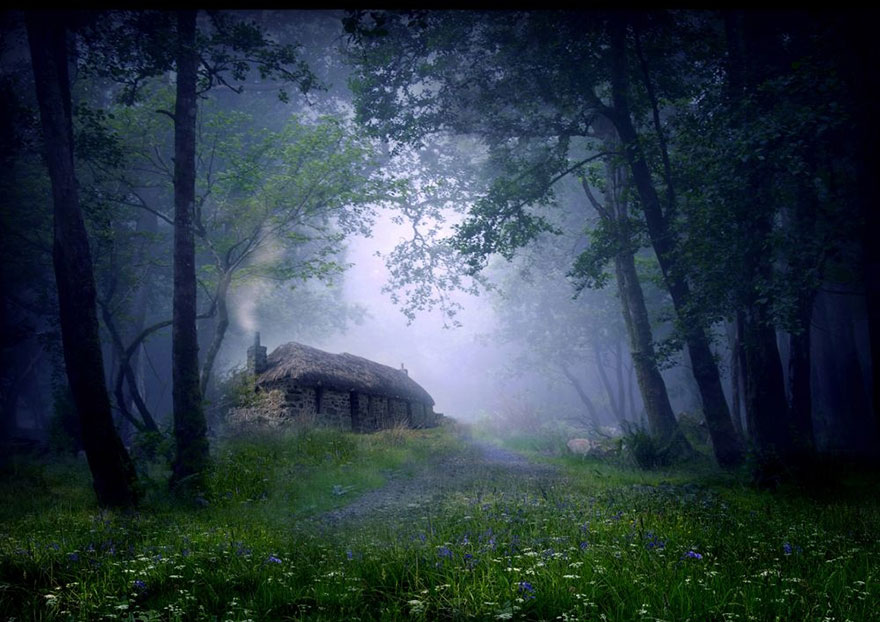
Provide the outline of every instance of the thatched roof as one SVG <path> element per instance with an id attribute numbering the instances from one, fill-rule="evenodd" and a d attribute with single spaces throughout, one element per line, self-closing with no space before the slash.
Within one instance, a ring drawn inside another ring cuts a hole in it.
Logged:
<path id="1" fill-rule="evenodd" d="M 297 343 L 289 343 L 280 346 L 267 356 L 267 368 L 256 377 L 257 384 L 272 383 L 279 380 L 292 381 L 303 386 L 317 386 L 340 391 L 354 391 L 391 397 L 433 405 L 434 401 L 424 388 L 410 378 L 404 371 L 347 353 L 335 354 Z"/>

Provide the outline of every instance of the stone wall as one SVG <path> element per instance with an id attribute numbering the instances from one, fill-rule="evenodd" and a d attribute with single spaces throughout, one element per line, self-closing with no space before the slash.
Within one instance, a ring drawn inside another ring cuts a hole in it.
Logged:
<path id="1" fill-rule="evenodd" d="M 347 392 L 297 385 L 283 380 L 261 386 L 261 391 L 272 391 L 281 398 L 275 409 L 275 415 L 300 423 L 312 425 L 327 425 L 367 433 L 400 425 L 415 428 L 433 427 L 436 423 L 432 407 L 418 402 L 410 402 L 400 399 L 357 392 Z"/>
<path id="2" fill-rule="evenodd" d="M 403 400 L 391 398 L 389 401 L 389 407 L 390 419 L 388 427 L 403 426 L 410 427 L 407 402 Z"/>
<path id="3" fill-rule="evenodd" d="M 369 427 L 364 431 L 373 431 L 386 428 L 387 418 L 387 398 L 383 396 L 370 395 L 368 400 L 369 404 L 369 411 L 367 420 Z"/>
<path id="4" fill-rule="evenodd" d="M 369 395 L 357 392 L 352 392 L 350 399 L 354 400 L 352 407 L 353 430 L 359 432 L 370 432 L 375 429 L 374 424 L 370 419 L 369 400 Z"/>
<path id="5" fill-rule="evenodd" d="M 321 391 L 321 408 L 318 414 L 318 419 L 321 424 L 337 427 L 348 430 L 352 430 L 352 420 L 350 396 L 348 392 L 343 392 L 327 389 Z"/>
<path id="6" fill-rule="evenodd" d="M 284 388 L 285 399 L 291 418 L 298 422 L 310 424 L 317 424 L 316 399 L 316 392 L 314 388 L 287 384 Z"/>

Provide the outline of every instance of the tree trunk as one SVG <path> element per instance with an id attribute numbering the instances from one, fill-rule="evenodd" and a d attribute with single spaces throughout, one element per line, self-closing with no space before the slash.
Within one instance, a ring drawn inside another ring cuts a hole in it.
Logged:
<path id="1" fill-rule="evenodd" d="M 618 402 L 620 409 L 620 420 L 626 419 L 626 397 L 624 383 L 624 378 L 623 347 L 620 339 L 615 339 L 615 356 L 616 364 L 615 368 L 618 391 Z"/>
<path id="2" fill-rule="evenodd" d="M 576 391 L 579 397 L 586 407 L 588 412 L 590 424 L 594 431 L 598 431 L 600 426 L 600 419 L 596 408 L 589 396 L 584 390 L 580 382 L 568 368 L 564 363 L 560 363 L 560 368 L 573 387 Z"/>
<path id="3" fill-rule="evenodd" d="M 134 300 L 132 310 L 133 321 L 123 332 L 125 342 L 130 342 L 143 331 L 146 320 L 146 314 L 154 269 L 148 259 L 148 243 L 141 241 L 137 254 L 136 265 L 148 264 L 146 271 L 142 276 Z M 128 409 L 136 408 L 139 399 L 145 404 L 147 398 L 144 384 L 145 370 L 145 354 L 142 355 L 143 347 L 135 349 L 128 362 L 134 376 L 134 388 L 130 388 L 126 398 Z M 135 230 L 140 234 L 145 234 L 149 239 L 158 232 L 158 220 L 155 214 L 146 210 L 141 210 Z"/>
<path id="4" fill-rule="evenodd" d="M 608 397 L 609 405 L 617 420 L 622 420 L 622 408 L 617 401 L 617 397 L 606 372 L 599 347 L 594 342 L 593 346 L 597 370 L 602 384 Z"/>
<path id="5" fill-rule="evenodd" d="M 740 363 L 741 351 L 738 322 L 734 322 L 730 327 L 729 335 L 730 349 L 731 389 L 731 414 L 734 427 L 742 439 L 746 437 L 742 422 L 741 379 L 741 367 Z"/>
<path id="6" fill-rule="evenodd" d="M 801 333 L 790 335 L 789 384 L 791 396 L 791 413 L 796 432 L 795 439 L 795 451 L 800 455 L 806 457 L 815 453 L 815 442 L 812 418 L 811 357 L 811 323 L 814 298 L 810 297 L 809 301 L 805 301 L 800 314 Z"/>
<path id="7" fill-rule="evenodd" d="M 134 466 L 113 425 L 110 401 L 106 390 L 96 309 L 96 291 L 87 234 L 79 204 L 73 157 L 73 140 L 65 19 L 60 14 L 26 13 L 26 21 L 38 102 L 46 150 L 46 161 L 52 185 L 54 212 L 53 261 L 56 279 L 63 350 L 68 381 L 79 416 L 84 446 L 98 501 L 102 506 L 127 507 L 136 504 L 136 475 Z"/>
<path id="8" fill-rule="evenodd" d="M 210 381 L 214 365 L 229 325 L 229 318 L 227 304 L 228 291 L 232 273 L 226 272 L 220 274 L 216 292 L 217 321 L 214 328 L 212 341 L 206 353 L 202 368 L 201 383 L 201 389 L 202 395 L 207 395 L 208 386 Z"/>
<path id="9" fill-rule="evenodd" d="M 200 384 L 196 322 L 197 285 L 195 268 L 194 217 L 195 195 L 195 155 L 197 98 L 196 91 L 198 59 L 195 47 L 196 11 L 179 11 L 177 21 L 177 70 L 176 85 L 174 199 L 175 203 L 172 350 L 173 405 L 176 452 L 172 467 L 171 486 L 189 494 L 199 492 L 203 486 L 203 476 L 209 461 L 207 430 L 203 408 Z"/>
<path id="10" fill-rule="evenodd" d="M 630 338 L 631 354 L 651 433 L 669 445 L 674 453 L 687 455 L 692 452 L 691 446 L 681 431 L 673 412 L 664 381 L 657 366 L 649 318 L 642 290 L 638 280 L 632 252 L 626 251 L 618 254 L 615 258 L 615 266 L 619 293 L 625 321 Z"/>
<path id="11" fill-rule="evenodd" d="M 743 336 L 745 396 L 748 425 L 755 447 L 767 457 L 777 457 L 787 461 L 793 449 L 789 410 L 785 393 L 782 365 L 777 346 L 775 329 L 770 325 L 760 309 L 753 305 L 744 311 Z"/>
<path id="12" fill-rule="evenodd" d="M 742 463 L 743 451 L 741 439 L 736 435 L 721 384 L 720 375 L 704 328 L 684 313 L 690 297 L 689 287 L 681 271 L 675 269 L 673 255 L 674 239 L 665 217 L 631 118 L 629 103 L 626 56 L 626 22 L 619 18 L 611 24 L 611 80 L 613 108 L 607 112 L 619 135 L 645 217 L 648 232 L 676 312 L 682 324 L 695 379 L 698 385 L 702 401 L 704 416 L 712 439 L 714 452 L 719 465 L 727 468 Z"/>
<path id="13" fill-rule="evenodd" d="M 845 20 L 844 36 L 848 43 L 848 54 L 841 59 L 840 70 L 851 94 L 850 106 L 853 111 L 853 142 L 856 146 L 855 160 L 856 164 L 857 201 L 862 221 L 862 273 L 866 294 L 868 337 L 871 361 L 872 405 L 875 427 L 875 441 L 880 443 L 880 248 L 875 237 L 880 229 L 880 212 L 877 208 L 877 198 L 880 194 L 880 177 L 877 173 L 880 168 L 880 124 L 876 110 L 876 95 L 879 81 L 876 69 L 880 64 L 880 49 L 876 41 L 874 10 L 866 9 L 859 11 L 848 11 Z"/>
<path id="14" fill-rule="evenodd" d="M 742 173 L 747 181 L 750 195 L 749 208 L 743 219 L 743 237 L 745 264 L 743 268 L 745 295 L 742 301 L 742 329 L 741 336 L 745 362 L 744 375 L 746 410 L 751 438 L 757 451 L 772 460 L 781 459 L 786 463 L 792 456 L 795 430 L 785 392 L 784 374 L 769 302 L 758 290 L 758 284 L 772 282 L 773 270 L 765 244 L 772 234 L 774 213 L 767 205 L 766 193 L 768 178 L 752 164 Z M 748 13 L 727 13 L 725 24 L 729 55 L 728 96 L 734 108 L 747 97 L 758 92 L 759 85 L 769 77 L 777 50 L 769 33 L 766 21 Z"/>

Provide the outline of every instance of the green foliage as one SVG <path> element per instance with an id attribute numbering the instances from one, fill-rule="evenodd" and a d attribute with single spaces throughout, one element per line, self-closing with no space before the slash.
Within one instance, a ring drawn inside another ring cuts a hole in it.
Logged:
<path id="1" fill-rule="evenodd" d="M 626 425 L 624 429 L 624 434 L 622 440 L 622 450 L 625 456 L 641 469 L 648 470 L 669 466 L 673 460 L 668 447 L 659 439 L 643 428 L 633 425 Z"/>
<path id="2" fill-rule="evenodd" d="M 771 495 L 746 488 L 730 475 L 676 471 L 643 472 L 590 461 L 557 459 L 565 477 L 512 477 L 509 470 L 487 467 L 417 503 L 403 499 L 396 508 L 359 523 L 339 526 L 320 517 L 304 520 L 299 507 L 273 503 L 272 472 L 294 467 L 286 438 L 267 437 L 232 440 L 229 458 L 218 456 L 218 478 L 235 476 L 235 468 L 253 471 L 239 481 L 253 496 L 193 510 L 154 499 L 136 515 L 98 511 L 88 493 L 88 473 L 83 462 L 50 465 L 18 503 L 0 503 L 0 609 L 10 616 L 51 620 L 111 618 L 189 620 L 232 619 L 276 620 L 599 619 L 808 619 L 815 614 L 834 619 L 868 620 L 875 617 L 878 597 L 877 532 L 880 520 L 876 483 L 863 476 L 858 487 L 837 498 L 811 498 L 797 494 Z M 408 442 L 415 456 L 450 447 L 450 435 L 419 433 Z M 382 465 L 390 449 L 378 435 L 351 437 L 355 446 L 367 440 L 378 452 L 354 457 L 372 469 Z M 352 501 L 359 491 L 301 474 L 337 504 Z M 345 435 L 325 430 L 303 443 L 314 446 L 310 461 Z M 3 501 L 21 493 L 11 480 L 0 480 Z"/>

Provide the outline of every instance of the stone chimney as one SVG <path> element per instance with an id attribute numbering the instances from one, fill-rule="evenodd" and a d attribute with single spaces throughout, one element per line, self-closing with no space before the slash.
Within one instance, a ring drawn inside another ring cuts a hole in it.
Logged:
<path id="1" fill-rule="evenodd" d="M 260 333 L 256 332 L 253 346 L 247 349 L 247 370 L 250 374 L 255 375 L 263 372 L 267 367 L 267 348 L 260 345 Z"/>

